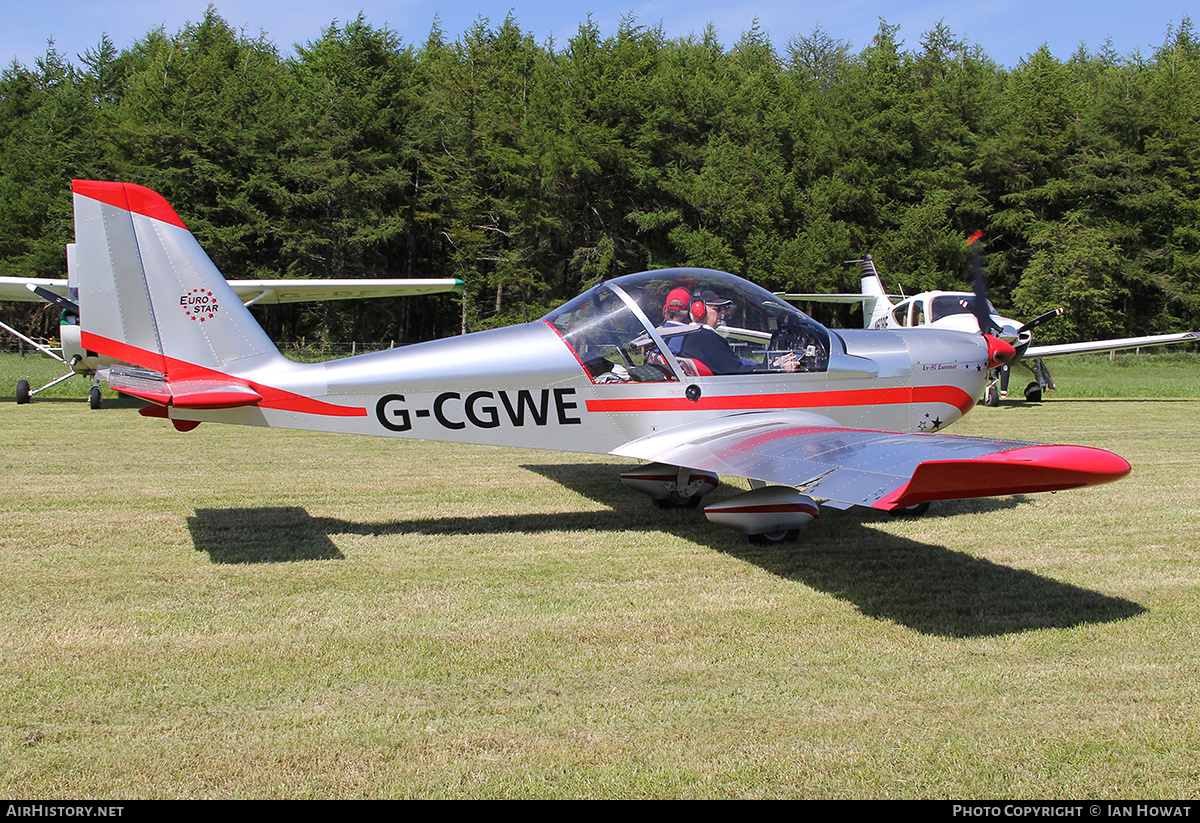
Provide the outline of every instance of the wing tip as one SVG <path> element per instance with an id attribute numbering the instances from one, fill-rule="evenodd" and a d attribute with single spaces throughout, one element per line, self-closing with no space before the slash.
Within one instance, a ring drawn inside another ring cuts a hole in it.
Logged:
<path id="1" fill-rule="evenodd" d="M 998 452 L 967 460 L 926 461 L 918 465 L 908 483 L 878 501 L 873 507 L 889 510 L 935 500 L 960 499 L 1063 490 L 1105 484 L 1126 477 L 1133 468 L 1124 458 L 1105 450 L 1090 447 L 1063 445 L 1030 445 Z"/>

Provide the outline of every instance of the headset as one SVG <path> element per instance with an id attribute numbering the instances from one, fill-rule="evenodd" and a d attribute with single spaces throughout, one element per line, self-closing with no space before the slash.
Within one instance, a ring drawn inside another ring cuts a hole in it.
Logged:
<path id="1" fill-rule="evenodd" d="M 690 319 L 694 322 L 704 322 L 707 316 L 708 308 L 703 296 L 704 290 L 698 289 L 689 295 L 685 289 L 677 288 L 670 293 L 663 309 L 663 314 L 665 318 L 673 311 L 686 311 Z"/>
<path id="2" fill-rule="evenodd" d="M 671 291 L 663 307 L 663 314 L 664 318 L 668 317 L 674 312 L 681 312 L 686 311 L 691 315 L 691 310 L 688 304 L 692 300 L 692 296 L 685 288 L 676 288 Z"/>

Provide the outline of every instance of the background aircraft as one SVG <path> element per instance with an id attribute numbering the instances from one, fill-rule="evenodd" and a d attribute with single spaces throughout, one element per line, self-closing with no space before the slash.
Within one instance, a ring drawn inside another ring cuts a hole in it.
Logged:
<path id="1" fill-rule="evenodd" d="M 851 330 L 833 333 L 775 295 L 733 275 L 699 268 L 650 271 L 605 281 L 534 322 L 320 363 L 296 363 L 283 357 L 218 272 L 180 218 L 159 194 L 129 183 L 73 182 L 82 346 L 133 365 L 109 367 L 109 386 L 149 402 L 142 415 L 170 420 L 181 432 L 211 422 L 620 455 L 651 464 L 625 473 L 624 481 L 666 507 L 693 506 L 716 485 L 718 473 L 747 478 L 752 489 L 705 508 L 706 517 L 765 543 L 790 540 L 819 513 L 817 500 L 840 509 L 859 504 L 893 512 L 939 500 L 1073 488 L 1113 481 L 1129 473 L 1129 463 L 1106 450 L 934 434 L 970 410 L 991 369 L 1016 354 L 1010 344 L 978 332 Z M 744 359 L 758 363 L 731 374 L 691 375 L 660 333 L 667 296 L 681 287 L 700 297 L 710 290 L 724 300 L 724 324 Z M 210 296 L 203 323 L 181 298 L 198 293 Z M 791 371 L 772 369 L 786 361 Z"/>
<path id="2" fill-rule="evenodd" d="M 860 294 L 784 294 L 784 299 L 795 301 L 862 303 L 865 328 L 884 329 L 924 328 L 965 331 L 977 330 L 976 294 L 969 292 L 929 291 L 907 297 L 890 295 L 885 291 L 871 257 L 867 255 L 860 261 L 862 290 Z M 1032 330 L 1063 313 L 1061 308 L 1050 311 L 1025 324 L 1000 315 L 992 304 L 984 298 L 990 332 L 1012 345 L 1017 353 L 1015 361 L 995 369 L 982 397 L 986 406 L 997 406 L 1002 397 L 1006 397 L 1011 366 L 1018 363 L 1030 371 L 1034 379 L 1024 388 L 1025 399 L 1034 402 L 1041 400 L 1043 390 L 1057 388 L 1044 361 L 1049 358 L 1077 354 L 1112 351 L 1200 340 L 1196 332 L 1180 333 L 1041 346 L 1032 346 Z"/>
<path id="3" fill-rule="evenodd" d="M 31 389 L 27 380 L 17 381 L 16 403 L 28 403 L 39 393 L 76 375 L 92 378 L 94 384 L 89 392 L 89 404 L 92 409 L 100 409 L 102 402 L 99 381 L 103 378 L 101 372 L 115 362 L 86 349 L 81 343 L 78 320 L 77 289 L 74 285 L 74 244 L 67 245 L 68 279 L 0 277 L 0 301 L 25 302 L 43 301 L 58 306 L 62 311 L 59 328 L 60 347 L 54 348 L 38 342 L 0 321 L 0 327 L 42 353 L 60 362 L 69 369 L 67 373 L 36 389 Z M 232 280 L 227 282 L 243 305 L 272 305 L 333 300 L 425 295 L 452 291 L 462 292 L 464 285 L 460 279 L 439 279 L 399 278 L 395 279 L 314 279 Z"/>

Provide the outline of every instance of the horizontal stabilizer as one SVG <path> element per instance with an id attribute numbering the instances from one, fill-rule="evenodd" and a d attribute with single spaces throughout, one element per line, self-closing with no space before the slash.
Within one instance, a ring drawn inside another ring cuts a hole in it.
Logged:
<path id="1" fill-rule="evenodd" d="M 218 384 L 199 381 L 189 381 L 182 384 L 167 384 L 171 391 L 171 405 L 177 408 L 190 409 L 224 409 L 255 405 L 263 399 L 261 395 L 248 387 L 235 384 Z"/>
<path id="2" fill-rule="evenodd" d="M 248 386 L 234 382 L 208 379 L 194 379 L 176 382 L 169 381 L 160 373 L 138 367 L 114 366 L 109 369 L 109 384 L 114 390 L 149 401 L 160 406 L 171 406 L 182 409 L 224 409 L 255 405 L 263 399 L 261 395 Z"/>

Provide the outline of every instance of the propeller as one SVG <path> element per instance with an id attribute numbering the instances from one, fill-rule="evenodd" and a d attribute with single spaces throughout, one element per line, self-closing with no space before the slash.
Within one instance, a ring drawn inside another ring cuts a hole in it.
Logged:
<path id="1" fill-rule="evenodd" d="M 1018 334 L 1022 334 L 1035 328 L 1050 320 L 1062 315 L 1064 311 L 1063 307 L 1059 307 L 1043 314 L 1035 318 L 1022 326 L 1018 330 Z"/>
<path id="2" fill-rule="evenodd" d="M 971 254 L 973 278 L 973 290 L 975 297 L 972 308 L 980 331 L 985 334 L 1001 331 L 991 317 L 986 278 L 983 268 L 981 256 L 977 247 L 971 247 L 984 235 L 981 229 L 970 236 L 967 241 Z"/>
<path id="3" fill-rule="evenodd" d="M 992 318 L 990 311 L 990 305 L 987 295 L 987 284 L 980 253 L 977 248 L 971 248 L 974 298 L 972 308 L 980 331 L 987 342 L 989 358 L 988 369 L 994 369 L 1011 362 L 1017 357 L 1015 348 L 995 335 L 1003 331 Z M 967 244 L 969 248 L 984 235 L 980 229 L 968 238 Z"/>
<path id="4" fill-rule="evenodd" d="M 51 291 L 43 287 L 27 283 L 26 288 L 40 298 L 47 302 L 57 306 L 61 309 L 78 314 L 79 310 L 78 304 Z"/>

